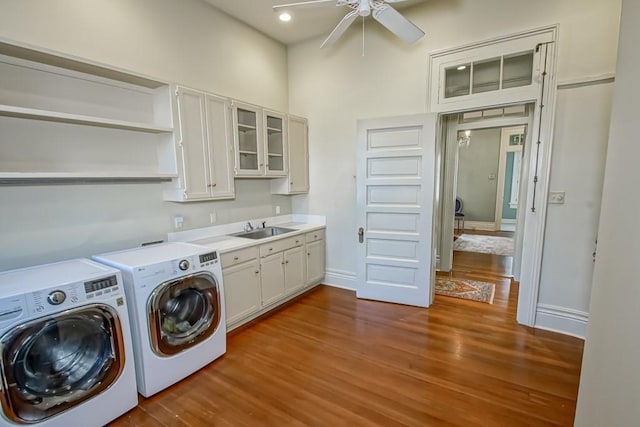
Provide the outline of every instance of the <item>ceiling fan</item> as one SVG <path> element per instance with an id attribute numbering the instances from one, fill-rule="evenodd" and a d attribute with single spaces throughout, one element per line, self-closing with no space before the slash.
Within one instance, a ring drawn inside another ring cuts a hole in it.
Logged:
<path id="1" fill-rule="evenodd" d="M 281 11 L 299 7 L 304 7 L 315 6 L 334 2 L 336 6 L 346 6 L 352 9 L 338 24 L 322 44 L 321 48 L 329 47 L 335 43 L 355 20 L 358 16 L 365 17 L 372 15 L 373 18 L 402 40 L 408 44 L 412 44 L 425 35 L 422 30 L 394 9 L 387 3 L 396 3 L 406 0 L 311 0 L 311 1 L 283 4 L 273 6 L 274 11 Z"/>

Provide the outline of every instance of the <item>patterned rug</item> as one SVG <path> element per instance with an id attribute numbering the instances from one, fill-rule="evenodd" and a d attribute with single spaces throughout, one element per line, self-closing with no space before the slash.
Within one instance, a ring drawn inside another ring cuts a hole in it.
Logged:
<path id="1" fill-rule="evenodd" d="M 475 252 L 499 255 L 508 256 L 513 256 L 514 244 L 514 239 L 509 237 L 479 235 L 467 234 L 463 234 L 454 241 L 454 250 L 460 251 Z"/>
<path id="2" fill-rule="evenodd" d="M 495 284 L 466 279 L 453 278 L 449 277 L 442 277 L 436 276 L 435 293 L 441 295 L 466 299 L 481 302 L 492 304 L 495 292 Z"/>

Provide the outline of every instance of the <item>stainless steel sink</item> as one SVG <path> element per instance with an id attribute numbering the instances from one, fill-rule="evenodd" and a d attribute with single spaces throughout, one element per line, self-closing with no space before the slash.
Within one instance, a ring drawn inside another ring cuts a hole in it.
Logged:
<path id="1" fill-rule="evenodd" d="M 265 227 L 246 232 L 243 232 L 232 234 L 232 236 L 239 237 L 254 239 L 261 239 L 297 231 L 297 230 L 281 227 Z"/>

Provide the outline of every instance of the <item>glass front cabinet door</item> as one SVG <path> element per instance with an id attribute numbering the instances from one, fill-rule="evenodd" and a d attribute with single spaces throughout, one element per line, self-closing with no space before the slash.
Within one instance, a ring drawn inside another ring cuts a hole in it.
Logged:
<path id="1" fill-rule="evenodd" d="M 235 176 L 259 176 L 264 175 L 265 169 L 263 150 L 262 123 L 262 113 L 259 107 L 233 101 L 233 108 L 234 134 L 235 156 Z"/>
<path id="2" fill-rule="evenodd" d="M 286 135 L 286 115 L 264 110 L 264 121 L 265 127 L 264 131 L 265 139 L 265 175 L 272 176 L 286 176 L 287 172 L 286 144 L 287 140 Z"/>

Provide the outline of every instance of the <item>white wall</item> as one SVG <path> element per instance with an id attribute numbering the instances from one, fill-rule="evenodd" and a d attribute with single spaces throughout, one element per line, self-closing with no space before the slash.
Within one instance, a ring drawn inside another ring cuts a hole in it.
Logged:
<path id="1" fill-rule="evenodd" d="M 290 111 L 309 117 L 310 128 L 310 194 L 294 198 L 294 211 L 327 214 L 328 278 L 345 285 L 354 285 L 357 220 L 354 213 L 355 199 L 356 119 L 426 112 L 427 103 L 428 53 L 439 50 L 559 23 L 559 47 L 558 78 L 559 82 L 614 72 L 620 7 L 620 1 L 585 0 L 578 5 L 572 0 L 513 1 L 493 0 L 430 0 L 404 11 L 405 15 L 426 31 L 427 36 L 413 46 L 406 46 L 373 21 L 367 21 L 365 33 L 365 57 L 361 56 L 361 25 L 354 25 L 334 48 L 319 50 L 320 38 L 289 47 Z M 561 168 L 571 163 L 573 156 L 565 156 L 585 145 L 596 146 L 601 143 L 609 113 L 605 109 L 593 108 L 592 103 L 607 105 L 608 96 L 598 89 L 591 89 L 586 103 L 582 89 L 567 89 L 561 96 L 557 113 L 559 119 L 567 115 L 566 108 L 584 108 L 587 115 L 598 115 L 596 122 L 603 125 L 594 135 L 584 135 L 588 141 L 560 136 L 553 142 L 562 148 L 553 163 Z M 551 303 L 565 305 L 568 309 L 583 310 L 585 301 L 589 300 L 589 267 L 575 260 L 592 249 L 591 245 L 579 248 L 569 239 L 552 243 L 561 257 L 556 261 L 571 266 L 567 276 L 573 279 L 567 294 L 556 296 L 557 284 L 541 290 Z M 574 200 L 596 200 L 599 194 L 599 185 L 588 187 L 567 187 L 567 198 Z M 567 231 L 591 237 L 597 227 L 597 219 L 592 216 L 578 223 L 564 223 Z M 582 215 L 581 207 L 568 204 L 563 208 L 570 214 Z M 590 177 L 592 171 L 582 168 L 577 173 Z M 572 135 L 571 128 L 563 135 Z"/>
<path id="2" fill-rule="evenodd" d="M 472 131 L 470 146 L 459 150 L 457 188 L 457 195 L 463 202 L 463 211 L 465 215 L 465 220 L 495 223 L 495 214 L 500 153 L 501 133 L 500 129 L 479 129 Z M 489 179 L 489 174 L 494 174 L 494 179 Z M 474 129 L 471 124 L 468 129 Z"/>
<path id="3" fill-rule="evenodd" d="M 288 110 L 287 50 L 284 46 L 220 12 L 200 0 L 20 0 L 0 0 L 0 36 L 96 61 L 283 111 Z M 166 238 L 166 233 L 172 230 L 172 217 L 177 214 L 185 215 L 185 229 L 210 225 L 209 212 L 216 212 L 220 223 L 274 215 L 275 206 L 280 205 L 283 213 L 290 213 L 292 203 L 288 197 L 270 195 L 268 180 L 237 181 L 235 201 L 178 204 L 162 201 L 161 184 L 80 185 L 27 187 L 0 187 L 0 270 L 8 269 L 139 245 L 143 241 Z"/>
<path id="4" fill-rule="evenodd" d="M 569 89 L 561 89 L 558 94 L 554 141 L 550 183 L 550 191 L 565 191 L 565 204 L 548 204 L 539 299 L 539 307 L 554 314 L 551 318 L 539 313 L 536 324 L 547 329 L 570 330 L 574 335 L 585 337 L 593 269 L 592 253 L 595 249 L 609 128 L 609 114 L 611 110 L 612 82 Z"/>
<path id="5" fill-rule="evenodd" d="M 637 80 L 640 73 L 640 52 L 637 45 L 640 38 L 640 3 L 636 0 L 623 0 L 623 8 L 618 65 L 616 79 L 600 221 L 598 251 L 593 283 L 593 296 L 590 307 L 590 319 L 584 353 L 575 423 L 576 427 L 623 426 L 637 426 L 640 421 L 640 370 L 637 365 L 640 360 L 640 311 L 637 306 L 640 299 L 640 263 L 637 258 L 640 253 L 640 241 L 637 237 L 637 213 L 640 209 L 640 195 L 636 184 L 640 181 L 640 170 L 637 165 L 640 154 L 640 146 L 637 141 L 638 106 L 637 101 L 640 97 L 640 87 Z"/>

